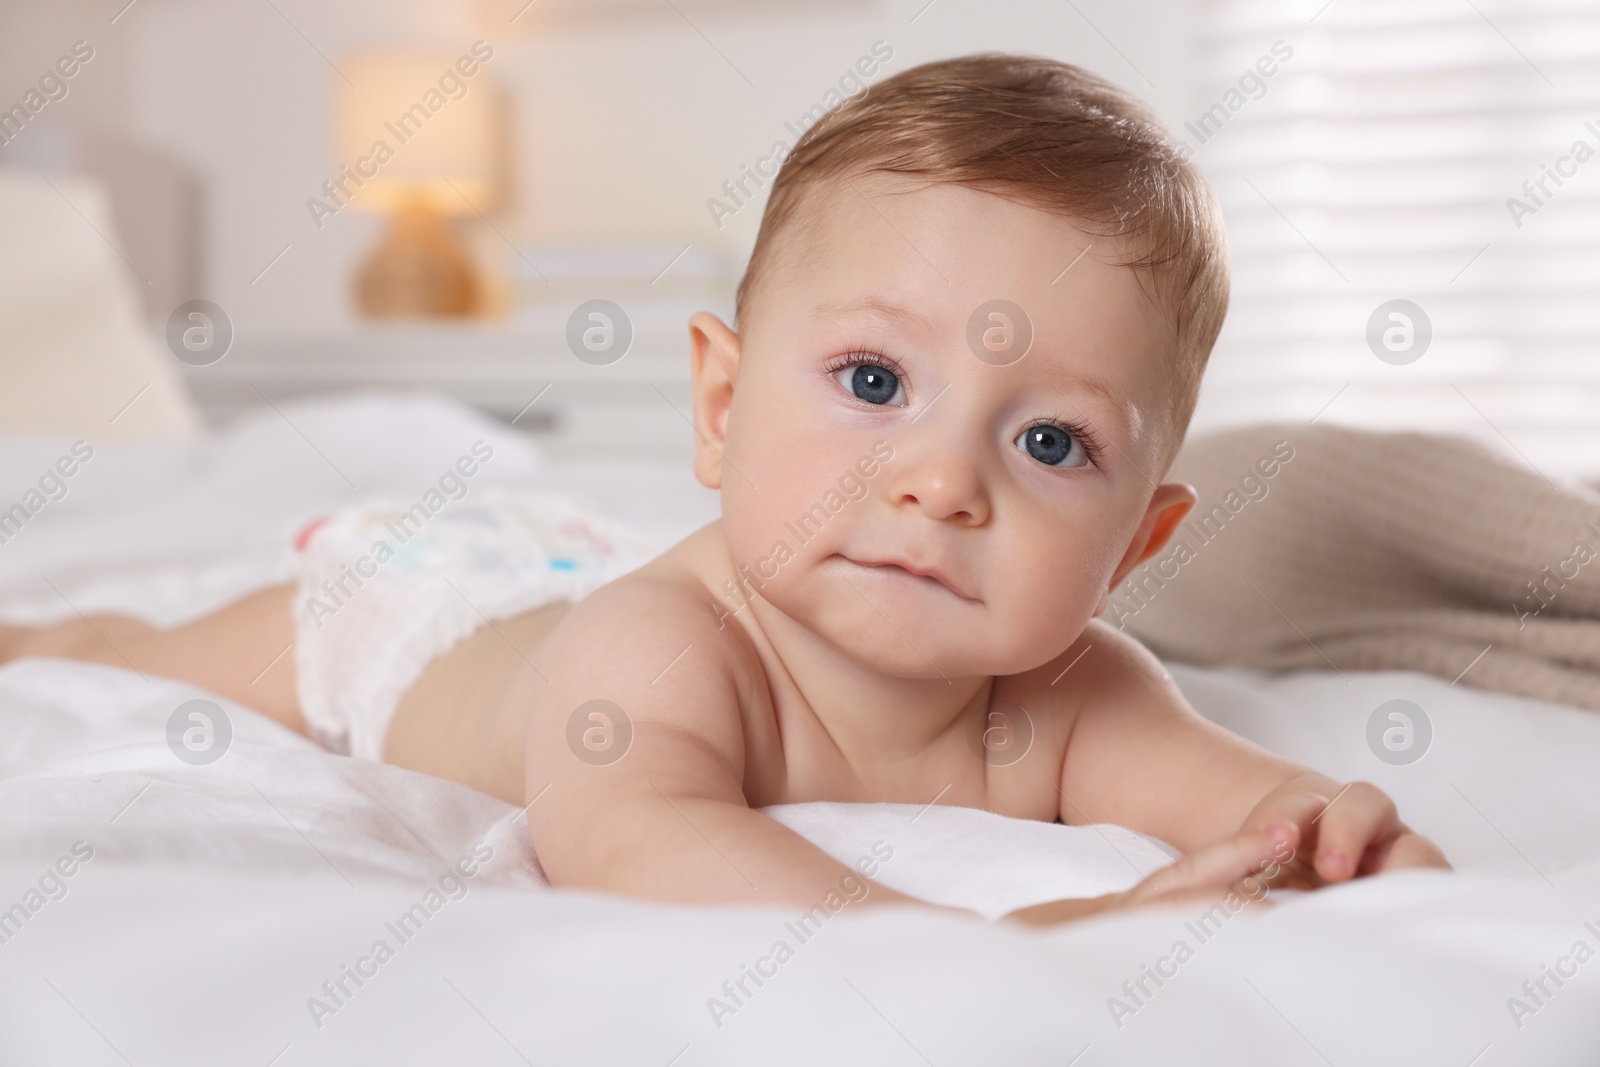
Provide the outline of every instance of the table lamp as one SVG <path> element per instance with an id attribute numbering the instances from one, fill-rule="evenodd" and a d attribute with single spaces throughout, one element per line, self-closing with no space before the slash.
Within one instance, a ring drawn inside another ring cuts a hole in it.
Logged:
<path id="1" fill-rule="evenodd" d="M 387 52 L 350 56 L 342 67 L 348 79 L 340 83 L 339 130 L 340 172 L 334 183 L 354 208 L 389 214 L 389 229 L 359 271 L 355 288 L 358 307 L 367 316 L 384 318 L 474 315 L 488 306 L 487 284 L 451 220 L 486 213 L 496 207 L 503 183 L 503 123 L 499 95 L 471 55 Z"/>

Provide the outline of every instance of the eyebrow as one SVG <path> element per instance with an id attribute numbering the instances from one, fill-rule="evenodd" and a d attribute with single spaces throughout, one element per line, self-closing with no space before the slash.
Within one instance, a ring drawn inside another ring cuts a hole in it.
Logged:
<path id="1" fill-rule="evenodd" d="M 1124 410 L 1124 402 L 1104 379 L 1091 375 L 1085 375 L 1070 371 L 1064 371 L 1056 374 L 1049 374 L 1045 376 L 1052 386 L 1061 395 L 1075 403 L 1060 386 L 1075 387 L 1095 395 L 1108 407 L 1117 413 L 1118 417 L 1126 421 Z"/>
<path id="2" fill-rule="evenodd" d="M 844 302 L 827 302 L 817 305 L 813 310 L 812 319 L 820 319 L 831 315 L 867 312 L 882 317 L 901 320 L 918 326 L 927 327 L 931 325 L 924 316 L 906 307 L 876 296 L 869 296 L 860 299 Z"/>

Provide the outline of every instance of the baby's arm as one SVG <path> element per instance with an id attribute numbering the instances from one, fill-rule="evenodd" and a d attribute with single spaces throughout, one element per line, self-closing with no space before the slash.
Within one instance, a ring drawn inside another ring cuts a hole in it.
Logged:
<path id="1" fill-rule="evenodd" d="M 1391 798 L 1367 782 L 1341 783 L 1273 754 L 1204 719 L 1191 708 L 1155 656 L 1129 636 L 1096 619 L 1079 643 L 1094 645 L 1079 665 L 1079 686 L 1088 693 L 1075 718 L 1062 770 L 1063 822 L 1110 821 L 1148 832 L 1187 852 L 1241 831 L 1262 830 L 1283 821 L 1298 828 L 1300 854 L 1326 882 L 1408 866 L 1448 867 L 1438 848 L 1400 822 Z"/>
<path id="2" fill-rule="evenodd" d="M 828 898 L 866 895 L 858 903 L 914 902 L 912 898 L 870 882 L 787 827 L 749 808 L 744 795 L 745 753 L 741 695 L 765 683 L 740 627 L 721 627 L 704 601 L 670 580 L 637 575 L 605 587 L 575 606 L 541 646 L 536 665 L 549 682 L 539 689 L 527 736 L 526 781 L 529 798 L 549 789 L 528 809 L 528 823 L 538 857 L 552 883 L 672 902 L 697 903 L 780 903 L 809 908 Z M 592 709 L 615 720 L 610 749 L 585 748 L 583 732 L 597 745 L 607 741 L 605 722 L 580 714 L 575 738 L 569 723 L 575 709 L 598 699 L 616 705 L 632 726 L 628 741 L 618 715 L 603 708 Z"/>

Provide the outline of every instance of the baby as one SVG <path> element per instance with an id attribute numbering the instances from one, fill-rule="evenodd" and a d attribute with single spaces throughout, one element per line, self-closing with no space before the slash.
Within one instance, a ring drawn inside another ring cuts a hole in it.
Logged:
<path id="1" fill-rule="evenodd" d="M 1322 884 L 1405 867 L 1447 867 L 1439 849 L 1400 822 L 1391 799 L 1367 782 L 1341 783 L 1264 751 L 1199 717 L 1149 650 L 1098 618 L 1129 571 L 1161 550 L 1197 498 L 1190 485 L 1159 481 L 1181 443 L 1228 299 L 1223 227 L 1208 188 L 1141 105 L 1079 68 L 1041 58 L 988 54 L 924 64 L 852 98 L 804 135 L 775 178 L 731 326 L 703 311 L 689 319 L 697 479 L 721 494 L 721 517 L 654 559 L 626 533 L 571 501 L 495 492 L 430 511 L 366 503 L 312 524 L 296 542 L 296 579 L 168 632 L 108 615 L 14 637 L 9 654 L 66 655 L 189 680 L 341 749 L 461 782 L 527 808 L 532 843 L 551 883 L 675 902 L 811 904 L 853 871 L 755 808 L 805 801 L 940 803 L 1065 824 L 1118 823 L 1171 843 L 1186 856 L 1128 893 L 1027 907 L 1006 918 L 1046 924 L 1120 906 L 1217 896 L 1295 849 L 1303 883 Z M 409 534 L 398 553 L 362 555 L 380 529 Z M 874 883 L 868 901 L 926 904 Z"/>

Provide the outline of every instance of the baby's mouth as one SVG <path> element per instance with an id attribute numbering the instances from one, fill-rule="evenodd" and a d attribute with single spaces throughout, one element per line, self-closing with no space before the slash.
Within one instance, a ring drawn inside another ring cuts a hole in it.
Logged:
<path id="1" fill-rule="evenodd" d="M 889 558 L 875 560 L 857 559 L 840 554 L 839 558 L 855 566 L 888 574 L 921 584 L 932 586 L 966 601 L 976 602 L 976 598 L 968 595 L 943 572 L 934 567 L 919 567 L 901 559 Z"/>

